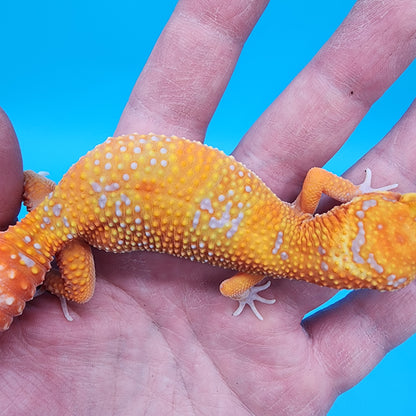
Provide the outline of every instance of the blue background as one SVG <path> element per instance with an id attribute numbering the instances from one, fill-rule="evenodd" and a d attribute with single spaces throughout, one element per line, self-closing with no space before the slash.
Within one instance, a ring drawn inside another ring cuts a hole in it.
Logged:
<path id="1" fill-rule="evenodd" d="M 52 179 L 59 180 L 71 164 L 96 144 L 112 134 L 132 88 L 159 34 L 174 8 L 177 1 L 146 2 L 122 0 L 115 2 L 78 0 L 69 2 L 43 1 L 36 2 L 25 0 L 16 2 L 6 1 L 2 3 L 2 16 L 0 30 L 3 60 L 0 69 L 0 104 L 12 120 L 21 144 L 25 168 L 49 171 Z M 299 0 L 298 2 L 272 2 L 261 19 L 247 42 L 229 86 L 208 130 L 207 142 L 228 152 L 232 151 L 238 140 L 262 112 L 308 62 L 342 21 L 355 2 L 348 0 L 340 2 Z M 330 416 L 351 415 L 402 415 L 415 414 L 414 394 L 416 338 L 413 337 L 388 355 L 366 379 L 338 399 L 330 412 Z M 340 174 L 383 137 L 401 116 L 414 98 L 414 87 L 416 80 L 416 68 L 414 63 L 373 107 L 347 143 L 327 166 L 331 170 Z M 267 50 L 272 42 L 276 51 L 271 54 Z"/>

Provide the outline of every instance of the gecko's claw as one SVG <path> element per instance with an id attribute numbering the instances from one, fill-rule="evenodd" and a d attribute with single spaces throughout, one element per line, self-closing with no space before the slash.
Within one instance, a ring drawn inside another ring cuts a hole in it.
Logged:
<path id="1" fill-rule="evenodd" d="M 398 187 L 398 184 L 392 184 L 377 188 L 373 188 L 371 184 L 372 180 L 372 173 L 371 169 L 367 168 L 365 170 L 365 175 L 366 175 L 363 183 L 359 185 L 358 186 L 361 192 L 363 193 L 380 192 L 384 192 L 389 191 Z"/>

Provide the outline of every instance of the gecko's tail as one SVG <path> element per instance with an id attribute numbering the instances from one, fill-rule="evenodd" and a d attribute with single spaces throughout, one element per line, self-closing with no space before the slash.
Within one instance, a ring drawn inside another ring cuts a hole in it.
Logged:
<path id="1" fill-rule="evenodd" d="M 0 233 L 0 331 L 4 331 L 9 328 L 14 317 L 20 315 L 23 311 L 26 302 L 32 299 L 35 293 L 36 287 L 42 283 L 49 264 L 41 265 L 32 258 L 19 247 L 14 247 L 4 239 L 4 233 Z"/>

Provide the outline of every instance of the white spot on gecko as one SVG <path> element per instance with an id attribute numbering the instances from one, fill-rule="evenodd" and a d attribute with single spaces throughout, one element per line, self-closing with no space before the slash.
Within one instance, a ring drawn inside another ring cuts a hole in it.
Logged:
<path id="1" fill-rule="evenodd" d="M 244 217 L 244 215 L 241 211 L 237 216 L 238 217 L 231 220 L 232 225 L 230 229 L 227 231 L 226 236 L 227 238 L 231 238 L 238 230 L 238 228 L 241 222 Z"/>
<path id="2" fill-rule="evenodd" d="M 22 253 L 20 251 L 18 254 L 21 259 L 23 262 L 27 267 L 31 267 L 35 266 L 35 262 L 31 259 Z"/>
<path id="3" fill-rule="evenodd" d="M 6 305 L 10 306 L 15 302 L 15 298 L 11 296 L 9 296 L 5 298 L 4 301 Z"/>
<path id="4" fill-rule="evenodd" d="M 113 183 L 109 185 L 106 185 L 104 188 L 105 191 L 115 191 L 119 189 L 120 187 L 121 186 L 117 183 Z"/>
<path id="5" fill-rule="evenodd" d="M 98 204 L 101 209 L 104 209 L 106 205 L 107 199 L 108 198 L 104 195 L 101 195 L 98 201 Z"/>
<path id="6" fill-rule="evenodd" d="M 62 207 L 62 205 L 61 204 L 57 204 L 53 206 L 52 209 L 53 212 L 56 217 L 59 217 L 61 213 Z"/>
<path id="7" fill-rule="evenodd" d="M 232 206 L 232 202 L 231 201 L 226 204 L 225 210 L 222 214 L 220 218 L 218 219 L 214 217 L 211 217 L 209 223 L 209 227 L 213 229 L 220 228 L 224 227 L 228 222 L 230 219 L 230 211 Z"/>
<path id="8" fill-rule="evenodd" d="M 91 186 L 93 190 L 93 191 L 97 192 L 101 192 L 102 190 L 101 186 L 97 183 L 96 182 L 92 182 L 91 185 Z"/>
<path id="9" fill-rule="evenodd" d="M 357 217 L 361 219 L 363 219 L 365 215 L 365 211 L 369 210 L 368 209 L 377 205 L 377 201 L 373 199 L 368 200 L 362 202 L 362 209 L 357 211 L 356 214 Z"/>
<path id="10" fill-rule="evenodd" d="M 120 196 L 122 203 L 123 201 L 125 205 L 128 206 L 131 204 L 131 200 L 124 194 L 120 194 L 122 195 Z"/>
<path id="11" fill-rule="evenodd" d="M 211 214 L 215 213 L 214 212 L 211 202 L 212 201 L 208 198 L 204 198 L 200 203 L 200 207 L 202 210 L 206 210 Z"/>
<path id="12" fill-rule="evenodd" d="M 274 247 L 272 251 L 273 254 L 277 254 L 283 242 L 283 232 L 281 231 L 279 231 L 277 235 L 277 236 Z"/>
<path id="13" fill-rule="evenodd" d="M 372 207 L 376 206 L 377 205 L 377 201 L 373 199 L 369 199 L 371 200 L 367 200 L 363 201 L 362 206 L 363 211 L 365 211 Z"/>
<path id="14" fill-rule="evenodd" d="M 387 277 L 387 284 L 396 288 L 400 285 L 405 283 L 407 280 L 406 276 L 401 278 L 396 280 L 396 275 L 392 274 Z"/>
<path id="15" fill-rule="evenodd" d="M 200 210 L 197 210 L 195 213 L 192 224 L 193 228 L 196 228 L 199 223 L 201 212 Z"/>
<path id="16" fill-rule="evenodd" d="M 358 210 L 356 213 L 357 217 L 361 219 L 363 219 L 365 215 L 364 211 L 362 210 Z"/>
<path id="17" fill-rule="evenodd" d="M 382 274 L 384 270 L 382 266 L 377 263 L 372 252 L 371 254 L 370 252 L 367 262 L 376 272 Z"/>
<path id="18" fill-rule="evenodd" d="M 405 277 L 398 279 L 396 283 L 397 285 L 398 286 L 405 283 L 407 280 L 407 278 Z"/>
<path id="19" fill-rule="evenodd" d="M 287 252 L 282 252 L 280 255 L 281 259 L 285 261 L 286 260 L 290 257 L 288 256 Z"/>
<path id="20" fill-rule="evenodd" d="M 122 215 L 122 211 L 120 210 L 121 202 L 122 201 L 116 201 L 115 204 L 115 215 L 119 217 L 123 216 Z"/>
<path id="21" fill-rule="evenodd" d="M 394 280 L 395 280 L 396 276 L 397 275 L 392 274 L 387 277 L 388 285 L 392 285 Z"/>
<path id="22" fill-rule="evenodd" d="M 357 263 L 361 264 L 365 263 L 364 259 L 363 259 L 359 253 L 360 253 L 361 248 L 365 243 L 365 233 L 362 221 L 357 222 L 358 227 L 358 231 L 357 235 L 353 241 L 351 247 L 353 255 L 353 261 Z"/>

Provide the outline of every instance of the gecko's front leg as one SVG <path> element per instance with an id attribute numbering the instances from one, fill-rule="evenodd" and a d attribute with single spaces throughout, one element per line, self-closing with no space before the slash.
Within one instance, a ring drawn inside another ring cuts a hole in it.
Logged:
<path id="1" fill-rule="evenodd" d="M 325 194 L 338 201 L 343 203 L 351 201 L 355 197 L 366 193 L 388 191 L 395 188 L 397 184 L 385 186 L 381 188 L 373 188 L 371 185 L 371 171 L 367 168 L 365 181 L 360 185 L 355 185 L 348 180 L 338 176 L 320 168 L 313 168 L 308 171 L 300 193 L 293 205 L 293 211 L 300 213 L 314 214 L 322 195 Z M 245 273 L 239 273 L 226 280 L 220 285 L 220 290 L 223 295 L 238 301 L 239 305 L 238 309 L 234 312 L 234 316 L 238 316 L 242 311 L 246 305 L 249 305 L 256 317 L 263 319 L 261 315 L 258 311 L 254 303 L 256 301 L 269 304 L 275 303 L 275 299 L 267 300 L 257 294 L 270 286 L 270 281 L 261 286 L 254 286 L 265 278 L 261 275 L 253 275 Z M 285 255 L 289 258 L 293 254 L 285 252 Z"/>

